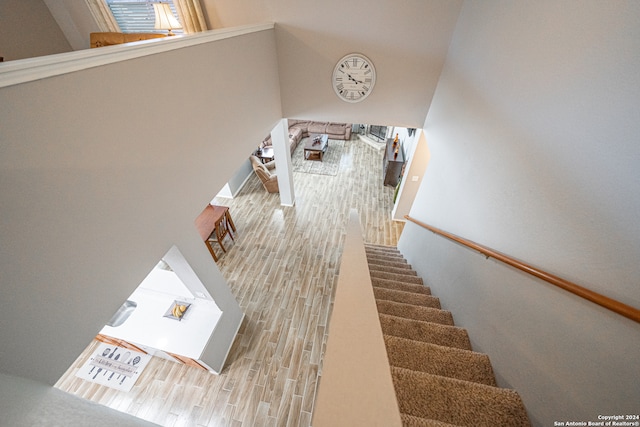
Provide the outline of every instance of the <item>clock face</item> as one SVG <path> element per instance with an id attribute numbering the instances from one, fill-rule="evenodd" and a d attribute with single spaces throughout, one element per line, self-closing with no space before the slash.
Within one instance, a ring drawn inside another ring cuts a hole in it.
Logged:
<path id="1" fill-rule="evenodd" d="M 354 103 L 364 100 L 371 92 L 375 84 L 376 75 L 374 65 L 366 56 L 359 54 L 349 54 L 342 58 L 335 66 L 332 78 L 332 85 L 338 97 L 345 101 Z"/>

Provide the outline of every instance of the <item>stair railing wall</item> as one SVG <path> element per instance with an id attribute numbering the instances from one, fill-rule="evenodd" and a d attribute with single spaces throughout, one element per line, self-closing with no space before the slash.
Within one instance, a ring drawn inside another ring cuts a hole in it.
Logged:
<path id="1" fill-rule="evenodd" d="M 640 323 L 640 310 L 636 308 L 583 287 L 579 285 L 559 277 L 526 263 L 482 245 L 436 228 L 409 216 L 405 214 L 405 219 L 446 238 L 461 244 L 486 256 L 493 258 L 522 271 L 532 275 L 574 294 L 610 310 L 630 319 Z"/>
<path id="2" fill-rule="evenodd" d="M 401 420 L 373 290 L 358 213 L 352 209 L 350 215 L 335 293 L 334 304 L 329 325 L 327 344 L 317 396 L 313 412 L 313 427 L 345 425 L 349 425 L 401 427 Z"/>

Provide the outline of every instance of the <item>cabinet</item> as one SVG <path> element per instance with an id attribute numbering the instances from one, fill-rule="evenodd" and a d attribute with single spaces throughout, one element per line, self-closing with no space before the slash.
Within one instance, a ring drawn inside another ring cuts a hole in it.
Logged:
<path id="1" fill-rule="evenodd" d="M 383 159 L 383 167 L 384 185 L 397 186 L 400 177 L 402 173 L 402 169 L 404 164 L 404 156 L 402 148 L 398 142 L 399 149 L 396 157 L 395 153 L 395 149 L 393 146 L 393 138 L 387 138 L 385 153 Z"/>

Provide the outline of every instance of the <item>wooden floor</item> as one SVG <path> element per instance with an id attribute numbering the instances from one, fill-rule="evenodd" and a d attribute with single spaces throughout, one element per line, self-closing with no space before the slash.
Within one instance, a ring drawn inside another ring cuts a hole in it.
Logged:
<path id="1" fill-rule="evenodd" d="M 246 316 L 229 356 L 226 367 L 219 376 L 154 357 L 131 392 L 122 392 L 81 380 L 73 375 L 97 344 L 92 342 L 55 386 L 65 391 L 164 426 L 309 426 L 326 343 L 326 336 L 343 245 L 345 228 L 350 208 L 358 209 L 365 242 L 396 246 L 404 223 L 390 221 L 394 188 L 382 186 L 382 153 L 357 139 L 346 142 L 338 176 L 294 173 L 295 207 L 281 207 L 278 194 L 268 194 L 253 174 L 235 199 L 218 199 L 215 203 L 229 206 L 236 228 L 235 243 L 226 238 L 228 252 L 220 257 L 218 265 Z"/>

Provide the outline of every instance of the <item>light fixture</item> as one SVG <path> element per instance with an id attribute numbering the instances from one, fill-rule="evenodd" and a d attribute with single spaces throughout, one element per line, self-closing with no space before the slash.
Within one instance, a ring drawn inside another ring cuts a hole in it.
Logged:
<path id="1" fill-rule="evenodd" d="M 155 29 L 168 30 L 168 36 L 173 36 L 172 29 L 178 29 L 182 28 L 182 26 L 173 14 L 168 3 L 153 3 L 154 8 L 155 12 Z"/>

